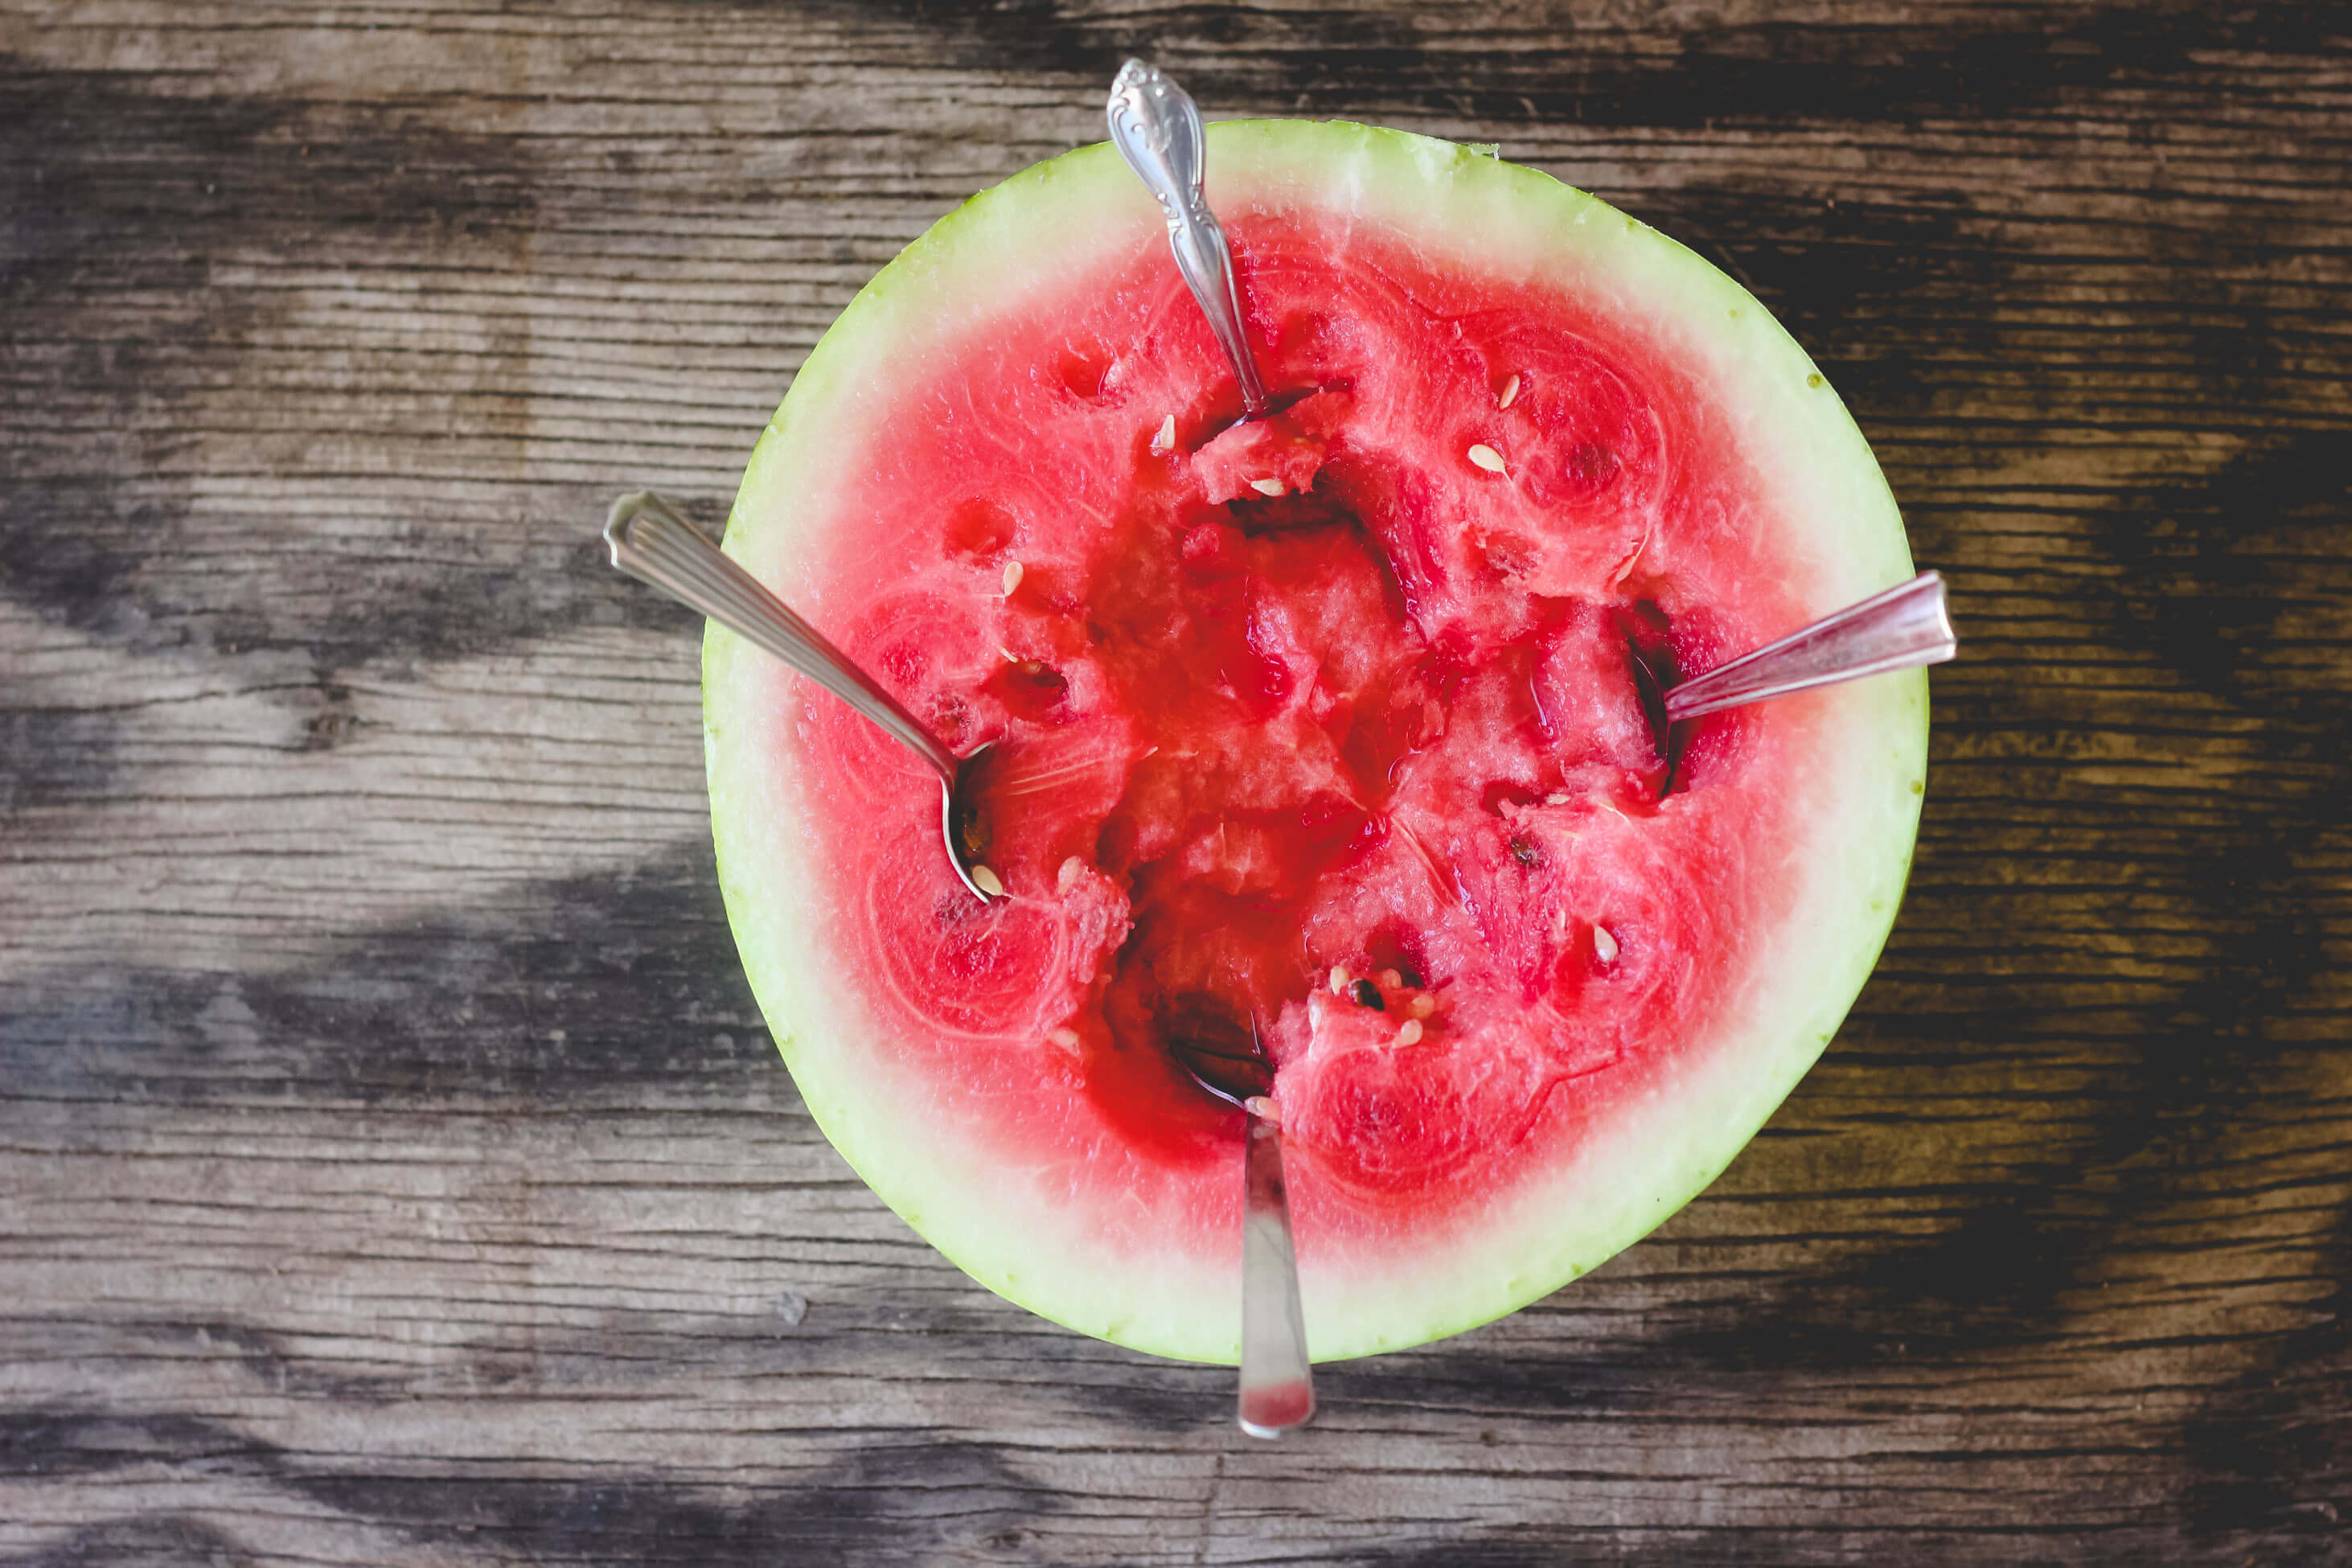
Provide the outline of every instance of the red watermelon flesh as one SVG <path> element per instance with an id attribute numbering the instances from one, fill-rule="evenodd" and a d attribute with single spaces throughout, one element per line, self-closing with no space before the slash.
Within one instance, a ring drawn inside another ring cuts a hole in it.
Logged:
<path id="1" fill-rule="evenodd" d="M 934 785 L 859 718 L 816 692 L 803 700 L 826 804 L 813 876 L 866 894 L 864 928 L 848 934 L 898 1050 L 978 1100 L 1000 1096 L 1022 1160 L 1083 1163 L 1115 1143 L 1136 1174 L 1104 1203 L 1106 1240 L 1233 1247 L 1238 1119 L 1170 1063 L 1159 1021 L 1171 999 L 1209 994 L 1257 1019 L 1276 1061 L 1302 1249 L 1327 1252 L 1453 1221 L 1663 1070 L 1718 1000 L 1722 933 L 1773 918 L 1770 889 L 1748 870 L 1772 861 L 1772 728 L 1737 712 L 1700 721 L 1673 793 L 1630 672 L 1627 620 L 1659 621 L 1686 665 L 1789 628 L 1799 617 L 1748 516 L 1742 455 L 1711 440 L 1706 395 L 1633 333 L 1558 292 L 1482 288 L 1358 237 L 1339 268 L 1328 219 L 1235 223 L 1236 261 L 1272 384 L 1308 392 L 1269 420 L 1244 425 L 1163 250 L 1144 245 L 1046 314 L 996 324 L 939 370 L 870 487 L 871 528 L 839 533 L 812 570 L 834 604 L 860 606 L 842 641 L 956 747 L 1000 743 L 984 794 L 995 836 L 984 856 L 1012 896 L 985 909 L 957 886 L 937 845 Z M 1377 1007 L 1332 992 L 1332 971 L 1374 981 Z"/>

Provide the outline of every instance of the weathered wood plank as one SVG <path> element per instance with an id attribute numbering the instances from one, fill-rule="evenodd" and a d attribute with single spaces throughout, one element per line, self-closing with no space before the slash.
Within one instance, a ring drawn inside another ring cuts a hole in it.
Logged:
<path id="1" fill-rule="evenodd" d="M 2345 1561 L 2352 1492 L 2352 1054 L 2347 1054 L 2352 560 L 2352 13 L 2343 5 L 1207 6 L 207 5 L 0 8 L 0 1562 L 1346 1563 Z M 1857 412 L 1906 507 L 1918 555 L 1951 574 L 1968 653 L 1938 678 L 1928 809 L 1908 903 L 1876 976 L 1834 1049 L 1726 1180 L 1650 1241 L 1552 1300 L 1439 1347 L 1330 1370 L 1325 1421 L 1276 1450 L 1230 1435 L 1225 1377 L 1078 1340 L 981 1292 L 878 1206 L 799 1110 L 738 973 L 707 858 L 688 621 L 609 574 L 588 535 L 612 491 L 656 481 L 717 514 L 781 386 L 865 277 L 964 195 L 1097 132 L 1100 84 L 1127 51 L 1154 54 L 1217 112 L 1346 115 L 1482 141 L 1622 204 L 1733 271 L 1788 322 Z"/>

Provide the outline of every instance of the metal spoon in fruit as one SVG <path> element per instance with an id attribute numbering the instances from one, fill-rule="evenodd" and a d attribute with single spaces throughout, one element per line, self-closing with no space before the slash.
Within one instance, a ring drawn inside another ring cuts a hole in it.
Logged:
<path id="1" fill-rule="evenodd" d="M 1312 1371 L 1307 1344 L 1277 1121 L 1265 1098 L 1273 1087 L 1274 1071 L 1252 1019 L 1245 1026 L 1215 1002 L 1202 999 L 1174 1004 L 1162 1022 L 1171 1057 L 1206 1092 L 1245 1111 L 1247 1121 L 1244 1169 L 1243 1318 L 1237 1412 L 1240 1427 L 1250 1436 L 1272 1439 L 1307 1423 L 1315 1412 Z"/>
<path id="2" fill-rule="evenodd" d="M 1686 719 L 1815 687 L 1952 659 L 1958 648 L 1940 574 L 1930 570 L 1894 588 L 1871 596 L 1700 676 L 1676 683 L 1661 658 L 1628 642 L 1635 685 L 1663 755 L 1672 762 L 1671 727 Z"/>
<path id="3" fill-rule="evenodd" d="M 961 760 L 872 678 L 709 541 L 667 500 L 648 490 L 625 495 L 614 502 L 604 532 L 614 566 L 716 620 L 814 680 L 923 759 L 940 776 L 942 787 L 941 827 L 950 864 L 964 886 L 983 902 L 1004 895 L 1000 879 L 976 857 L 986 847 L 987 831 L 976 805 L 977 781 L 992 751 L 986 744 Z"/>
<path id="4" fill-rule="evenodd" d="M 1244 419 L 1261 419 L 1269 410 L 1269 401 L 1244 330 L 1239 292 L 1227 238 L 1205 199 L 1203 178 L 1205 138 L 1199 110 L 1189 95 L 1153 66 L 1130 58 L 1115 78 L 1107 108 L 1111 141 L 1163 209 L 1177 266 L 1233 368 L 1242 393 Z"/>

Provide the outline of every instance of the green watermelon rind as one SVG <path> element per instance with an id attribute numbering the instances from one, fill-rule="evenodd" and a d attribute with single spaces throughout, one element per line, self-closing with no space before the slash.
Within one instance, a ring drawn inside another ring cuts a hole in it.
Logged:
<path id="1" fill-rule="evenodd" d="M 1448 1234 L 1446 1254 L 1317 1272 L 1311 1237 L 1301 1241 L 1309 1337 L 1318 1361 L 1402 1349 L 1488 1322 L 1558 1289 L 1643 1237 L 1716 1180 L 1820 1057 L 1876 962 L 1907 877 L 1924 787 L 1927 706 L 1923 671 L 1859 681 L 1808 696 L 1822 766 L 1790 792 L 1811 832 L 1784 863 L 1796 889 L 1793 917 L 1762 940 L 1721 1031 L 1681 1077 L 1630 1103 L 1572 1159 Z M 713 624 L 703 652 L 706 745 L 719 883 L 748 977 L 810 1113 L 856 1173 L 920 1235 L 988 1289 L 1070 1329 L 1167 1357 L 1232 1363 L 1238 1354 L 1238 1237 L 1230 1268 L 1104 1256 L 1045 1190 L 1027 1191 L 956 1138 L 940 1090 L 865 1049 L 858 988 L 827 959 L 827 925 L 856 911 L 828 908 L 793 874 L 812 848 L 782 727 L 790 722 L 781 667 Z M 1558 278 L 1643 326 L 1661 352 L 1697 365 L 1734 415 L 1742 448 L 1769 470 L 1781 513 L 1807 520 L 1804 595 L 1818 614 L 1908 577 L 1912 568 L 1898 510 L 1861 432 L 1801 349 L 1742 287 L 1673 240 L 1550 177 L 1443 141 L 1350 123 L 1276 121 L 1220 123 L 1209 129 L 1210 197 L 1226 216 L 1300 200 L 1347 211 L 1496 279 Z M 840 463 L 870 414 L 940 345 L 990 317 L 1053 298 L 1099 258 L 1159 233 L 1158 213 L 1108 146 L 1097 143 L 1027 170 L 947 215 L 866 286 L 812 353 L 752 455 L 725 537 L 730 552 L 824 626 L 827 605 L 793 546 L 856 482 Z"/>

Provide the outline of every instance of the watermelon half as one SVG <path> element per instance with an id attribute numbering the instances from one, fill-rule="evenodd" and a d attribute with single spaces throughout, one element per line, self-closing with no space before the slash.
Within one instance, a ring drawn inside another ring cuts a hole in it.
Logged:
<path id="1" fill-rule="evenodd" d="M 1213 126 L 1207 168 L 1277 416 L 1238 425 L 1238 391 L 1169 258 L 1159 212 L 1108 145 L 1084 148 L 1019 174 L 941 220 L 864 289 L 807 361 L 751 458 L 725 538 L 729 552 L 872 669 L 959 752 L 995 740 L 988 860 L 1010 893 L 983 906 L 956 884 L 938 840 L 936 785 L 917 762 L 815 688 L 715 625 L 704 647 L 708 764 L 720 881 L 747 972 L 806 1105 L 883 1201 L 990 1289 L 1081 1331 L 1173 1358 L 1237 1358 L 1242 1117 L 1183 1079 L 1164 1050 L 1169 1017 L 1205 1005 L 1255 1020 L 1276 1062 L 1309 1340 L 1318 1360 L 1402 1348 L 1489 1321 L 1559 1287 L 1642 1237 L 1715 1178 L 1817 1058 L 1865 979 L 1897 909 L 1924 791 L 1925 676 L 1886 675 L 1691 723 L 1670 776 L 1636 693 L 1635 654 L 1696 672 L 1911 574 L 1899 514 L 1864 439 L 1807 356 L 1751 296 L 1695 255 L 1591 196 L 1469 148 L 1355 124 L 1270 121 Z"/>

